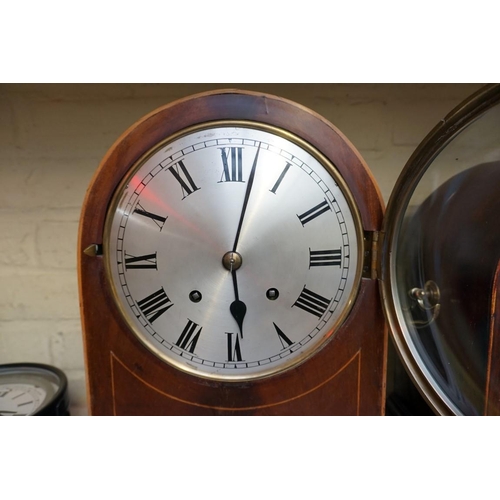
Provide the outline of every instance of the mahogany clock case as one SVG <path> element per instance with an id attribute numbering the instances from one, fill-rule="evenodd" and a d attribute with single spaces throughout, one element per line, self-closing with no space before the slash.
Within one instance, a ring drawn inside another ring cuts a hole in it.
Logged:
<path id="1" fill-rule="evenodd" d="M 82 211 L 78 249 L 79 284 L 90 412 L 95 415 L 132 415 L 379 415 L 384 414 L 386 349 L 387 335 L 371 250 L 382 223 L 383 207 L 378 188 L 362 158 L 341 132 L 319 115 L 296 103 L 274 96 L 248 91 L 225 90 L 200 94 L 177 101 L 150 113 L 124 133 L 107 153 L 89 187 Z M 215 380 L 183 371 L 162 360 L 140 341 L 127 324 L 116 305 L 100 251 L 104 242 L 105 222 L 114 194 L 127 174 L 141 157 L 162 141 L 190 127 L 221 120 L 254 122 L 284 130 L 308 144 L 334 165 L 350 192 L 359 216 L 363 261 L 357 262 L 363 269 L 355 300 L 348 316 L 341 325 L 318 350 L 301 362 L 271 375 L 243 380 Z"/>

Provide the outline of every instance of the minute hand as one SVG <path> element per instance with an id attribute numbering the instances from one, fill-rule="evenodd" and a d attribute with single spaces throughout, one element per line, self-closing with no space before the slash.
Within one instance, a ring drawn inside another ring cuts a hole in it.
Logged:
<path id="1" fill-rule="evenodd" d="M 231 274 L 232 274 L 235 299 L 230 305 L 230 311 L 233 317 L 236 321 L 240 329 L 241 336 L 243 339 L 243 321 L 247 311 L 246 304 L 239 299 L 239 295 L 237 279 L 236 275 L 237 271 L 231 267 Z M 248 181 L 238 226 L 233 248 L 233 252 L 236 252 L 237 247 L 242 226 L 252 187 L 254 179 L 260 148 L 260 142 L 258 147 L 253 163 Z"/>
<path id="2" fill-rule="evenodd" d="M 236 252 L 240 234 L 244 218 L 250 195 L 254 180 L 257 163 L 261 145 L 260 142 L 255 156 L 249 177 L 244 199 L 241 213 L 232 251 Z"/>

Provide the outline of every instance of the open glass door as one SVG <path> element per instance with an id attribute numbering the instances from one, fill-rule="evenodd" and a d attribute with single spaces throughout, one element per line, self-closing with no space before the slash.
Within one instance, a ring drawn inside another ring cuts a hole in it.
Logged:
<path id="1" fill-rule="evenodd" d="M 389 200 L 383 232 L 381 281 L 384 304 L 395 346 L 408 372 L 431 407 L 439 414 L 471 415 L 500 414 L 500 350 L 499 337 L 500 308 L 497 304 L 497 291 L 500 279 L 500 86 L 488 86 L 472 96 L 453 111 L 426 137 L 407 163 Z"/>

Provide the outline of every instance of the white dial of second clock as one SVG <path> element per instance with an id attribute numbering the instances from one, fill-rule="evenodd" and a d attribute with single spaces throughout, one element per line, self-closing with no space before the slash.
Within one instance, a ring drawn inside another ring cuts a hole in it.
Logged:
<path id="1" fill-rule="evenodd" d="M 214 125 L 194 130 L 160 147 L 140 163 L 119 190 L 107 222 L 107 267 L 122 314 L 140 340 L 161 358 L 181 369 L 206 377 L 236 379 L 267 375 L 288 367 L 310 355 L 332 334 L 349 309 L 359 280 L 359 239 L 351 206 L 334 179 L 310 149 L 270 130 L 241 126 Z"/>

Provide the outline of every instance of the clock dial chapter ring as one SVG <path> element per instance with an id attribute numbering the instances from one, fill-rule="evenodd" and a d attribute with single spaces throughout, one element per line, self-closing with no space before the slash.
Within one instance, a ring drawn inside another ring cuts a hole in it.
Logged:
<path id="1" fill-rule="evenodd" d="M 191 374 L 228 381 L 267 376 L 300 363 L 323 346 L 345 319 L 355 298 L 361 277 L 363 242 L 360 218 L 349 191 L 331 163 L 304 141 L 275 127 L 250 122 L 224 121 L 192 127 L 161 143 L 141 158 L 116 191 L 105 225 L 104 247 L 106 273 L 112 285 L 112 292 L 122 316 L 141 342 L 164 361 Z"/>

